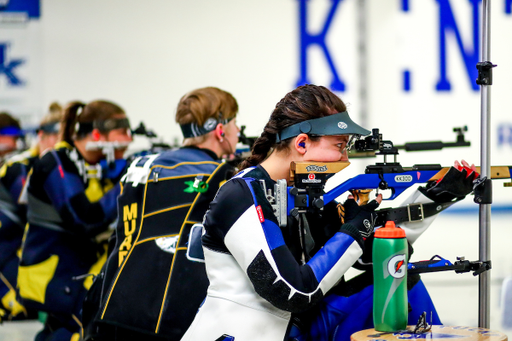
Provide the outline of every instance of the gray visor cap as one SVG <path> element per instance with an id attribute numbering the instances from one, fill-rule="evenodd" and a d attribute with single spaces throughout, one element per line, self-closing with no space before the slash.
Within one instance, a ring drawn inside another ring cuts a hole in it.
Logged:
<path id="1" fill-rule="evenodd" d="M 302 133 L 310 135 L 326 136 L 331 135 L 358 135 L 365 136 L 371 134 L 371 131 L 363 128 L 351 120 L 347 111 L 315 119 L 305 121 L 295 124 L 284 129 L 276 135 L 276 143 L 278 143 L 289 138 L 297 136 Z"/>

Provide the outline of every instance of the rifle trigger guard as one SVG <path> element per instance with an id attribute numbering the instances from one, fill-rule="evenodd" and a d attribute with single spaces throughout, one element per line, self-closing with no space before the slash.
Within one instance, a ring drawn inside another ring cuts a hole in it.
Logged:
<path id="1" fill-rule="evenodd" d="M 388 189 L 389 188 L 387 183 L 384 178 L 382 173 L 379 173 L 378 175 L 381 180 L 379 184 L 379 189 L 384 190 Z"/>

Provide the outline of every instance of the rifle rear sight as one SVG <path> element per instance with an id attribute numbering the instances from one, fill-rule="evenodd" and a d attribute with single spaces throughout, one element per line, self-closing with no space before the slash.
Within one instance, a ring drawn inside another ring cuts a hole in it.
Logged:
<path id="1" fill-rule="evenodd" d="M 374 128 L 372 131 L 372 135 L 368 136 L 363 139 L 357 140 L 354 145 L 357 152 L 365 152 L 374 151 L 376 155 L 383 155 L 384 159 L 384 163 L 377 163 L 373 165 L 366 166 L 366 174 L 375 174 L 390 173 L 403 172 L 402 166 L 397 161 L 398 150 L 390 140 L 383 140 L 378 128 Z M 387 162 L 387 156 L 392 154 L 394 158 L 393 162 Z M 387 184 L 382 183 L 381 189 L 387 189 Z"/>
<path id="2" fill-rule="evenodd" d="M 362 152 L 375 151 L 375 155 L 383 155 L 386 163 L 386 155 L 395 155 L 395 163 L 396 161 L 396 155 L 398 155 L 398 149 L 393 145 L 392 141 L 388 140 L 383 140 L 378 128 L 374 128 L 372 131 L 372 135 L 368 136 L 363 139 L 356 140 L 354 146 L 357 152 Z"/>

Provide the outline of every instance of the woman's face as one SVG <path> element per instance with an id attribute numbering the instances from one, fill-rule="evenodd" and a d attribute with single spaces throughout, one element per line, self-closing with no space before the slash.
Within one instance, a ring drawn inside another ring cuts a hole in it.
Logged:
<path id="1" fill-rule="evenodd" d="M 16 150 L 18 137 L 17 136 L 5 135 L 0 135 L 0 155 L 4 155 Z"/>
<path id="2" fill-rule="evenodd" d="M 109 131 L 104 134 L 106 141 L 128 142 L 132 142 L 132 137 L 130 128 L 118 128 Z M 119 159 L 123 158 L 124 154 L 128 147 L 126 146 L 125 148 L 115 149 L 115 159 Z M 123 114 L 124 115 L 119 115 L 113 116 L 117 119 L 122 119 L 127 117 Z"/>
<path id="3" fill-rule="evenodd" d="M 336 135 L 334 136 L 322 136 L 316 141 L 311 141 L 306 146 L 306 152 L 303 156 L 303 161 L 321 162 L 325 162 L 348 161 L 348 153 L 346 149 L 349 139 L 349 135 Z"/>
<path id="4" fill-rule="evenodd" d="M 232 150 L 227 153 L 233 153 L 236 148 L 239 139 L 238 138 L 238 134 L 240 130 L 236 123 L 236 118 L 233 118 L 228 124 L 224 125 L 224 132 L 225 134 L 224 139 L 226 139 L 229 143 L 230 149 Z"/>
<path id="5" fill-rule="evenodd" d="M 51 148 L 58 142 L 59 138 L 59 134 L 57 133 L 45 133 L 41 131 L 38 132 L 39 141 L 39 145 L 40 153 L 42 153 L 48 149 Z"/>

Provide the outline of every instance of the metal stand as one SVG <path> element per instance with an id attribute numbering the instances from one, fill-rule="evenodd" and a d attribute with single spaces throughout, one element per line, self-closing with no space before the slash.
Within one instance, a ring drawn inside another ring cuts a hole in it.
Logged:
<path id="1" fill-rule="evenodd" d="M 490 0 L 483 0 L 482 5 L 482 28 L 481 57 L 484 62 L 478 63 L 477 66 L 479 73 L 477 84 L 481 85 L 481 176 L 483 180 L 479 186 L 475 190 L 475 201 L 480 205 L 479 210 L 479 258 L 481 262 L 490 262 L 490 226 L 492 195 L 492 190 L 490 178 L 490 86 L 492 83 L 492 69 L 495 65 L 489 62 L 490 58 Z M 480 328 L 489 328 L 490 322 L 490 271 L 485 271 L 479 275 L 479 319 L 478 323 Z"/>

